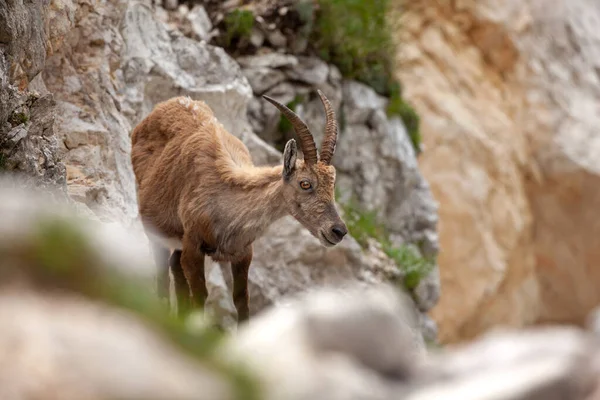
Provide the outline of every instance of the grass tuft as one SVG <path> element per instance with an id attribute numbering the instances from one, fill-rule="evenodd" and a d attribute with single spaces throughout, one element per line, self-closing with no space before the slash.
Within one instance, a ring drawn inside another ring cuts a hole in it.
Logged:
<path id="1" fill-rule="evenodd" d="M 231 47 L 233 42 L 248 41 L 251 35 L 254 24 L 254 16 L 252 12 L 248 10 L 235 9 L 226 15 L 224 19 L 225 31 L 222 45 L 227 48 Z"/>
<path id="2" fill-rule="evenodd" d="M 395 246 L 390 240 L 388 231 L 380 220 L 377 211 L 373 210 L 365 210 L 359 206 L 357 201 L 353 198 L 343 203 L 339 201 L 340 193 L 336 187 L 336 198 L 342 209 L 344 217 L 350 235 L 365 249 L 368 245 L 368 239 L 371 238 L 379 242 L 386 255 L 392 259 L 404 274 L 404 284 L 407 289 L 412 290 L 432 271 L 435 266 L 435 261 L 431 258 L 423 257 L 420 253 L 419 249 L 414 246 L 408 245 Z"/>

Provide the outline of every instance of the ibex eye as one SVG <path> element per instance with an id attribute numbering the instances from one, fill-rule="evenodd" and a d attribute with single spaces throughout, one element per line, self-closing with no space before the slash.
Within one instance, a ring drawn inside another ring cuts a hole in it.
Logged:
<path id="1" fill-rule="evenodd" d="M 302 180 L 300 183 L 300 187 L 304 190 L 307 190 L 311 188 L 311 184 L 310 182 L 306 180 Z"/>

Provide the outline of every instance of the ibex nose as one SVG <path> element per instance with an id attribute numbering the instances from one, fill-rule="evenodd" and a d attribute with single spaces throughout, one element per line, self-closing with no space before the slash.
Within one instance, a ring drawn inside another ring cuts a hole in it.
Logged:
<path id="1" fill-rule="evenodd" d="M 339 241 L 341 241 L 346 234 L 348 233 L 347 228 L 345 225 L 335 225 L 331 228 L 331 232 L 335 238 Z"/>

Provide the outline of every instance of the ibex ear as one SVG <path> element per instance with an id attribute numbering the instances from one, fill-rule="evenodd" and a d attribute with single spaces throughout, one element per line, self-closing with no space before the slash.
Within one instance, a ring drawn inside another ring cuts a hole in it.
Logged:
<path id="1" fill-rule="evenodd" d="M 290 178 L 293 173 L 295 169 L 296 162 L 297 156 L 297 147 L 295 139 L 290 139 L 286 144 L 283 155 L 283 178 L 286 180 Z"/>

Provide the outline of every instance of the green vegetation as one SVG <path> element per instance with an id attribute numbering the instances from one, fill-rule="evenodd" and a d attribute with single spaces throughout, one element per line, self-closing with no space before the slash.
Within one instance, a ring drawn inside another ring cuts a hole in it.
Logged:
<path id="1" fill-rule="evenodd" d="M 30 238 L 10 248 L 0 246 L 0 279 L 7 281 L 10 276 L 26 276 L 38 287 L 46 290 L 77 293 L 132 312 L 156 329 L 161 334 L 168 338 L 185 353 L 195 357 L 208 367 L 230 380 L 238 400 L 254 400 L 260 398 L 260 387 L 250 373 L 239 365 L 227 362 L 218 357 L 215 351 L 225 335 L 215 327 L 209 327 L 199 332 L 188 330 L 183 320 L 171 316 L 152 291 L 138 282 L 117 273 L 106 273 L 113 268 L 107 268 L 97 251 L 90 246 L 86 236 L 74 221 L 67 220 L 47 219 L 40 222 L 38 228 Z"/>
<path id="2" fill-rule="evenodd" d="M 281 134 L 281 140 L 276 140 L 275 146 L 278 150 L 283 152 L 287 139 L 293 131 L 293 127 L 289 120 L 281 113 L 280 118 L 278 125 L 278 130 Z M 294 99 L 285 105 L 292 111 L 296 111 L 296 107 L 300 104 L 305 100 L 304 96 L 300 95 L 296 95 Z"/>
<path id="3" fill-rule="evenodd" d="M 420 153 L 420 142 L 419 119 L 412 106 L 403 99 L 401 87 L 394 77 L 393 69 L 394 65 L 393 58 L 396 53 L 395 43 L 391 35 L 391 29 L 388 23 L 389 0 L 320 0 L 314 23 L 311 40 L 317 54 L 326 61 L 337 66 L 344 77 L 362 82 L 373 88 L 379 94 L 389 98 L 389 105 L 387 111 L 389 116 L 398 115 L 405 124 L 416 152 Z M 307 23 L 311 22 L 308 10 L 303 10 L 308 6 L 303 6 L 301 17 Z"/>
<path id="4" fill-rule="evenodd" d="M 398 266 L 404 273 L 404 285 L 410 290 L 414 289 L 424 277 L 430 273 L 435 265 L 434 260 L 422 256 L 418 248 L 408 245 L 396 246 L 391 242 L 386 227 L 380 222 L 377 211 L 371 210 L 363 210 L 358 204 L 355 199 L 351 199 L 345 203 L 339 202 L 344 214 L 344 219 L 347 225 L 350 235 L 355 238 L 363 248 L 367 247 L 368 239 L 371 238 L 379 242 L 386 255 L 395 261 Z M 336 199 L 339 199 L 339 193 L 336 189 Z"/>
<path id="5" fill-rule="evenodd" d="M 225 32 L 223 40 L 224 40 L 223 47 L 230 48 L 230 47 L 234 41 L 248 41 L 254 26 L 254 16 L 252 12 L 248 10 L 236 9 L 226 15 L 224 19 Z"/>
<path id="6" fill-rule="evenodd" d="M 6 160 L 4 155 L 0 153 L 0 171 L 5 170 L 6 168 Z"/>
<path id="7" fill-rule="evenodd" d="M 29 120 L 29 116 L 24 112 L 15 112 L 10 116 L 9 121 L 13 127 L 18 125 L 27 123 Z"/>

